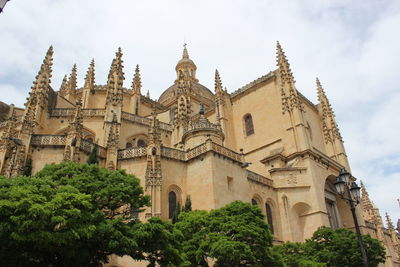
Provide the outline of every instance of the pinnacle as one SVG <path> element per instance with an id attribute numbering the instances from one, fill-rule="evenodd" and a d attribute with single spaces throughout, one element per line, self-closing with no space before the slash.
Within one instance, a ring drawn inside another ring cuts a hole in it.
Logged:
<path id="1" fill-rule="evenodd" d="M 189 57 L 188 51 L 186 45 L 187 45 L 185 42 L 184 47 L 182 58 L 186 59 L 190 58 Z"/>
<path id="2" fill-rule="evenodd" d="M 95 62 L 93 58 L 89 66 L 85 79 L 85 83 L 84 87 L 86 88 L 90 88 L 94 86 L 95 80 Z"/>
<path id="3" fill-rule="evenodd" d="M 394 230 L 394 226 L 392 221 L 388 213 L 386 211 L 385 215 L 388 229 L 390 230 Z"/>
<path id="4" fill-rule="evenodd" d="M 141 79 L 139 66 L 137 63 L 135 70 L 135 72 L 132 83 L 132 91 L 133 89 L 136 93 L 140 94 L 141 84 Z"/>
<path id="5" fill-rule="evenodd" d="M 216 68 L 215 75 L 215 91 L 217 92 L 222 91 L 222 84 L 221 80 L 220 75 L 217 69 Z"/>

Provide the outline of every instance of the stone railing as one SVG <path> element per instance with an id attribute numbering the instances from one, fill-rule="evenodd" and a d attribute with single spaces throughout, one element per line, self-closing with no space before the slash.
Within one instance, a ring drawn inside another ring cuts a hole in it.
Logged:
<path id="1" fill-rule="evenodd" d="M 124 121 L 125 120 L 132 122 L 137 123 L 144 125 L 149 126 L 151 125 L 151 119 L 135 115 L 135 114 L 130 113 L 126 112 L 122 112 L 121 117 Z M 165 131 L 172 132 L 173 128 L 170 124 L 162 122 L 159 122 L 159 125 L 160 129 Z"/>
<path id="2" fill-rule="evenodd" d="M 147 155 L 147 148 L 145 147 L 139 147 L 135 148 L 129 148 L 120 150 L 119 149 L 117 157 L 118 159 L 119 160 L 142 157 Z"/>
<path id="3" fill-rule="evenodd" d="M 105 116 L 105 109 L 82 109 L 82 112 L 83 116 L 90 117 L 101 116 L 101 117 Z"/>
<path id="4" fill-rule="evenodd" d="M 189 160 L 198 156 L 211 150 L 209 149 L 208 148 L 207 143 L 203 143 L 203 144 L 197 146 L 190 150 L 186 152 L 186 160 Z"/>
<path id="5" fill-rule="evenodd" d="M 125 120 L 137 123 L 148 126 L 151 124 L 151 120 L 150 119 L 138 116 L 131 113 L 126 112 L 122 112 L 121 117 L 124 121 Z"/>
<path id="6" fill-rule="evenodd" d="M 57 109 L 53 109 L 50 114 L 51 117 L 69 117 L 74 115 L 74 108 L 55 108 Z"/>
<path id="7" fill-rule="evenodd" d="M 50 116 L 53 117 L 69 117 L 74 116 L 75 110 L 74 108 L 58 108 L 52 110 Z M 86 117 L 103 116 L 105 115 L 105 109 L 82 109 L 82 115 Z"/>
<path id="8" fill-rule="evenodd" d="M 247 179 L 251 181 L 265 185 L 271 187 L 273 187 L 273 180 L 272 180 L 268 178 L 251 171 L 247 170 Z"/>
<path id="9" fill-rule="evenodd" d="M 174 131 L 173 130 L 173 126 L 167 123 L 161 122 L 160 120 L 159 125 L 160 129 L 163 130 L 170 132 Z"/>
<path id="10" fill-rule="evenodd" d="M 31 140 L 31 144 L 34 146 L 65 146 L 66 142 L 66 135 L 33 135 Z"/>
<path id="11" fill-rule="evenodd" d="M 236 161 L 238 162 L 242 162 L 242 155 L 234 151 L 222 146 L 217 144 L 213 142 L 210 143 L 212 144 L 211 148 L 213 151 L 226 157 Z"/>
<path id="12" fill-rule="evenodd" d="M 92 151 L 94 146 L 97 146 L 98 152 L 97 150 L 97 155 L 101 158 L 106 158 L 107 150 L 107 149 L 103 147 L 88 141 L 84 139 L 82 139 L 80 145 L 80 149 L 84 152 L 88 154 Z"/>
<path id="13" fill-rule="evenodd" d="M 186 154 L 184 151 L 172 148 L 165 147 L 161 147 L 161 156 L 165 158 L 176 159 L 176 160 L 185 161 L 186 155 Z"/>

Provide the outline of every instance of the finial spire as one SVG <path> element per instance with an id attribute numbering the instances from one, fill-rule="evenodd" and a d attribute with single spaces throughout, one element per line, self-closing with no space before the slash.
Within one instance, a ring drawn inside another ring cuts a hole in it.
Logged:
<path id="1" fill-rule="evenodd" d="M 59 91 L 61 96 L 65 96 L 66 93 L 68 89 L 68 80 L 67 75 L 64 75 L 64 77 L 61 84 Z"/>
<path id="2" fill-rule="evenodd" d="M 113 59 L 108 77 L 107 85 L 107 89 L 106 104 L 119 105 L 123 105 L 123 82 L 125 78 L 124 76 L 123 67 L 122 52 L 120 47 L 115 54 L 115 58 Z"/>
<path id="3" fill-rule="evenodd" d="M 316 79 L 317 91 L 318 99 L 320 103 L 322 112 L 323 129 L 326 142 L 333 141 L 337 139 L 341 141 L 342 141 L 342 138 L 337 124 L 335 119 L 335 115 L 328 99 L 319 79 L 317 77 Z"/>
<path id="4" fill-rule="evenodd" d="M 394 226 L 392 221 L 388 213 L 386 212 L 385 214 L 387 226 L 390 231 L 394 230 Z"/>
<path id="5" fill-rule="evenodd" d="M 189 58 L 189 56 L 187 48 L 187 45 L 188 44 L 184 43 L 184 48 L 182 58 L 187 59 Z"/>
<path id="6" fill-rule="evenodd" d="M 149 98 L 150 98 L 150 94 L 149 90 L 147 90 L 146 97 Z"/>
<path id="7" fill-rule="evenodd" d="M 89 67 L 85 78 L 85 82 L 84 86 L 85 88 L 89 88 L 90 90 L 94 90 L 95 80 L 95 62 L 93 58 L 92 60 Z"/>
<path id="8" fill-rule="evenodd" d="M 221 80 L 220 75 L 217 69 L 216 68 L 215 75 L 215 92 L 217 93 L 221 93 L 223 89 L 222 87 L 222 83 Z"/>
<path id="9" fill-rule="evenodd" d="M 74 93 L 77 88 L 77 68 L 76 64 L 74 64 L 68 81 L 68 89 L 70 94 Z"/>
<path id="10" fill-rule="evenodd" d="M 132 83 L 132 88 L 133 92 L 140 95 L 141 93 L 141 86 L 142 88 L 141 77 L 140 72 L 139 65 L 136 65 L 134 77 Z"/>
<path id="11" fill-rule="evenodd" d="M 282 48 L 278 40 L 276 47 L 277 51 L 277 64 L 282 80 L 283 83 L 288 83 L 292 85 L 294 85 L 295 81 L 291 70 L 290 65 Z"/>

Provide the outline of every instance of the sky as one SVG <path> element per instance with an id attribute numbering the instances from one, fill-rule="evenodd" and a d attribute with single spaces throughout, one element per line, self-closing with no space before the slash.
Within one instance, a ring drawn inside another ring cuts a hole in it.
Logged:
<path id="1" fill-rule="evenodd" d="M 69 74 L 74 63 L 78 66 L 79 84 L 83 87 L 83 80 L 92 57 L 96 62 L 96 84 L 105 84 L 112 59 L 118 47 L 122 47 L 125 70 L 125 88 L 130 86 L 136 64 L 140 65 L 144 94 L 149 90 L 151 98 L 156 99 L 175 79 L 175 65 L 181 57 L 183 44 L 187 43 L 190 56 L 198 66 L 197 76 L 201 83 L 209 88 L 213 88 L 215 68 L 219 70 L 224 85 L 230 93 L 276 68 L 275 49 L 276 41 L 280 42 L 290 62 L 298 90 L 313 102 L 317 103 L 315 79 L 319 77 L 336 114 L 354 177 L 365 182 L 371 198 L 380 209 L 382 216 L 387 211 L 395 223 L 400 217 L 400 210 L 398 202 L 400 185 L 400 92 L 399 88 L 400 36 L 400 0 L 307 0 L 299 1 L 279 0 L 155 0 L 151 1 L 125 0 L 108 1 L 104 0 L 15 0 L 8 3 L 0 17 L 0 101 L 15 104 L 22 107 L 48 47 L 54 45 L 54 60 L 52 86 L 57 91 L 64 75 Z"/>

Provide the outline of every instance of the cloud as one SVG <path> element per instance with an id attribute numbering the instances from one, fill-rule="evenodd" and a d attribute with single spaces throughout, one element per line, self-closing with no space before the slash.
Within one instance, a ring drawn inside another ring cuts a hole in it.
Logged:
<path id="1" fill-rule="evenodd" d="M 400 100 L 398 70 L 400 38 L 396 33 L 400 25 L 400 2 L 393 0 L 358 0 L 252 1 L 228 0 L 214 1 L 174 0 L 134 1 L 122 0 L 113 2 L 102 0 L 44 0 L 26 1 L 10 1 L 0 17 L 2 41 L 0 45 L 0 90 L 8 94 L 2 94 L 1 101 L 22 105 L 49 45 L 53 44 L 55 49 L 52 84 L 53 88 L 58 89 L 64 75 L 69 73 L 73 64 L 77 62 L 79 79 L 81 85 L 91 58 L 96 59 L 96 82 L 100 84 L 105 82 L 114 53 L 120 45 L 124 51 L 125 86 L 130 86 L 136 63 L 141 67 L 144 91 L 150 90 L 151 96 L 156 98 L 173 83 L 175 76 L 174 66 L 181 56 L 183 42 L 187 42 L 190 55 L 198 67 L 198 77 L 201 83 L 213 90 L 215 68 L 220 71 L 223 83 L 231 92 L 275 68 L 275 41 L 280 40 L 291 64 L 297 83 L 297 88 L 312 101 L 316 101 L 315 76 L 320 78 L 337 116 L 337 120 L 341 129 L 354 175 L 364 180 L 371 193 L 371 197 L 382 210 L 386 210 L 400 218 L 396 202 L 399 196 L 395 189 L 400 179 L 399 162 L 400 149 L 398 140 L 400 127 L 398 117 Z"/>

